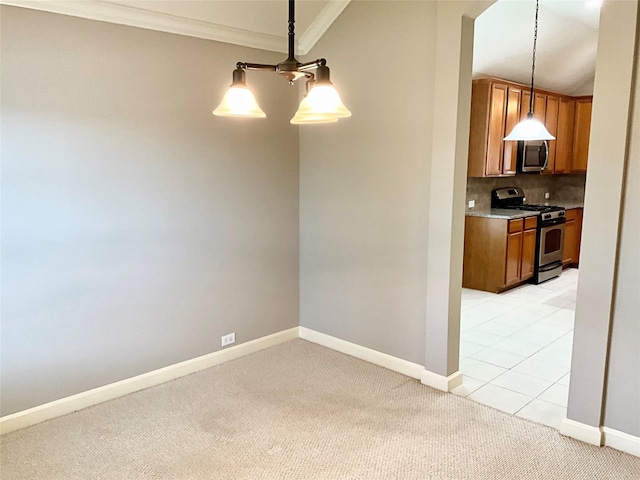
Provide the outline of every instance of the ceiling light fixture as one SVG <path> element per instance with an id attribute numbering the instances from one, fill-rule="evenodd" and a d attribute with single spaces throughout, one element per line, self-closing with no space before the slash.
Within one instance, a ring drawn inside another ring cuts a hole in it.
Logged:
<path id="1" fill-rule="evenodd" d="M 294 56 L 295 34 L 295 0 L 289 0 L 288 41 L 288 59 L 276 65 L 261 64 L 238 62 L 234 71 L 232 84 L 220 104 L 212 113 L 217 116 L 230 116 L 250 118 L 265 118 L 266 114 L 259 106 L 246 83 L 246 70 L 254 70 L 275 72 L 281 75 L 292 85 L 302 77 L 306 78 L 306 92 L 294 117 L 289 121 L 293 124 L 304 124 L 333 123 L 342 118 L 350 117 L 351 113 L 343 104 L 338 93 L 333 86 L 330 80 L 330 72 L 324 58 L 301 64 Z"/>
<path id="2" fill-rule="evenodd" d="M 537 120 L 533 116 L 534 90 L 534 79 L 536 55 L 536 49 L 538 30 L 538 22 L 539 0 L 536 0 L 536 6 L 534 36 L 531 79 L 530 92 L 529 112 L 526 119 L 518 123 L 509 135 L 504 138 L 505 141 L 528 140 L 555 140 L 555 137 L 549 133 L 544 124 Z"/>

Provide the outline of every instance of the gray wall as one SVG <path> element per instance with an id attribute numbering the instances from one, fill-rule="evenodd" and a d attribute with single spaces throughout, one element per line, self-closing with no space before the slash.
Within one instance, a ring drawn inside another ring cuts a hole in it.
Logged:
<path id="1" fill-rule="evenodd" d="M 640 437 L 640 256 L 638 244 L 640 237 L 640 192 L 637 187 L 640 173 L 640 35 L 636 49 L 635 97 L 633 111 L 629 156 L 627 161 L 620 238 L 609 360 L 605 409 L 605 426 Z"/>
<path id="2" fill-rule="evenodd" d="M 564 422 L 562 432 L 587 436 L 594 443 L 601 441 L 598 429 L 602 424 L 632 435 L 640 433 L 639 375 L 638 290 L 640 251 L 637 247 L 638 227 L 638 195 L 631 190 L 637 187 L 638 169 L 638 112 L 637 103 L 638 33 L 640 29 L 640 1 L 604 2 L 601 10 L 593 108 L 580 257 L 580 277 L 578 285 L 567 418 L 593 428 L 575 428 L 575 424 Z"/>
<path id="3" fill-rule="evenodd" d="M 435 2 L 352 2 L 309 54 L 309 58 L 321 55 L 327 58 L 333 81 L 347 106 L 354 112 L 352 118 L 318 128 L 301 127 L 300 144 L 301 223 L 300 228 L 300 325 L 423 365 L 425 348 L 427 213 L 433 101 L 433 77 L 435 45 Z"/>
<path id="4" fill-rule="evenodd" d="M 11 413 L 220 349 L 220 335 L 236 331 L 237 344 L 298 325 L 298 129 L 287 122 L 296 110 L 298 93 L 277 76 L 250 72 L 248 79 L 269 119 L 240 121 L 212 117 L 211 111 L 230 82 L 236 61 L 277 62 L 283 55 L 180 36 L 4 6 L 1 10 L 2 102 L 2 416 Z"/>

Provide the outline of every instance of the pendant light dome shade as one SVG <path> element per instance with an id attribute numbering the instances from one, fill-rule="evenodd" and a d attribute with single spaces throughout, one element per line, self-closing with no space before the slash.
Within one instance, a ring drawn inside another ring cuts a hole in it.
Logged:
<path id="1" fill-rule="evenodd" d="M 266 118 L 266 114 L 258 105 L 253 94 L 249 89 L 245 82 L 245 73 L 243 69 L 237 68 L 233 73 L 233 82 L 231 86 L 224 96 L 220 104 L 212 113 L 216 116 L 230 116 L 250 118 Z"/>
<path id="2" fill-rule="evenodd" d="M 504 138 L 505 141 L 514 141 L 545 140 L 555 140 L 554 136 L 550 134 L 543 124 L 537 120 L 531 117 L 524 120 L 517 124 L 509 135 Z"/>
<path id="3" fill-rule="evenodd" d="M 290 123 L 295 125 L 314 124 L 335 123 L 339 120 L 336 118 L 332 118 L 327 116 L 319 115 L 315 116 L 311 115 L 305 116 L 301 116 L 295 115 L 290 121 Z"/>
<path id="4" fill-rule="evenodd" d="M 317 68 L 317 80 L 302 100 L 296 113 L 289 123 L 293 124 L 324 123 L 334 122 L 342 118 L 347 118 L 351 116 L 351 112 L 345 107 L 338 93 L 329 80 L 329 67 L 322 66 Z"/>
<path id="5" fill-rule="evenodd" d="M 312 88 L 308 94 L 303 98 L 295 115 L 289 122 L 293 124 L 324 123 L 332 123 L 336 121 L 340 118 L 346 118 L 351 116 L 351 112 L 343 104 L 336 90 L 331 86 L 317 86 Z"/>

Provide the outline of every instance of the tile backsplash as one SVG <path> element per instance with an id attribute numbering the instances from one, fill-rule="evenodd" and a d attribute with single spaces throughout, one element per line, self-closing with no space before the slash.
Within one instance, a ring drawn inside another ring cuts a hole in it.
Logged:
<path id="1" fill-rule="evenodd" d="M 475 200 L 475 206 L 472 210 L 486 209 L 490 208 L 492 190 L 497 188 L 512 187 L 519 187 L 524 190 L 527 203 L 557 205 L 581 203 L 584 201 L 586 174 L 570 174 L 552 175 L 530 174 L 519 174 L 511 177 L 491 178 L 484 178 L 468 177 L 466 194 L 468 211 L 468 201 Z M 545 200 L 545 193 L 550 193 L 550 198 Z"/>

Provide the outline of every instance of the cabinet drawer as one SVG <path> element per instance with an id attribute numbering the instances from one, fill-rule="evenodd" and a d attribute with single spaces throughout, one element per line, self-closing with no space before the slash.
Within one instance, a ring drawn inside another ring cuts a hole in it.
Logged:
<path id="1" fill-rule="evenodd" d="M 532 216 L 534 217 L 528 217 L 524 219 L 524 229 L 527 230 L 532 229 L 537 227 L 537 216 Z"/>
<path id="2" fill-rule="evenodd" d="M 568 209 L 570 210 L 566 210 L 566 217 L 567 221 L 573 220 L 577 220 L 578 218 L 578 209 Z"/>
<path id="3" fill-rule="evenodd" d="M 523 230 L 523 219 L 514 219 L 516 220 L 511 220 L 509 221 L 508 230 L 509 233 L 514 233 L 519 232 Z"/>

